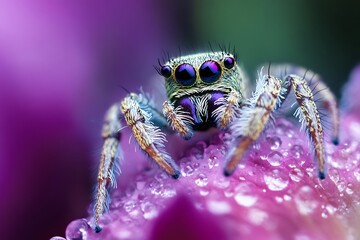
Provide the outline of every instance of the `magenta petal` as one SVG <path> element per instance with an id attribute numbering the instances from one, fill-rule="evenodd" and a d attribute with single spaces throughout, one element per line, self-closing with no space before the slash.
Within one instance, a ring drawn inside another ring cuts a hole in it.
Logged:
<path id="1" fill-rule="evenodd" d="M 190 240 L 207 239 L 207 240 L 230 239 L 226 235 L 224 229 L 221 229 L 221 225 L 218 219 L 213 215 L 207 212 L 198 209 L 197 210 L 189 196 L 183 195 L 178 195 L 173 202 L 168 205 L 165 211 L 163 211 L 159 217 L 154 221 L 154 225 L 150 231 L 149 240 L 165 240 L 169 239 L 178 240 L 186 239 Z"/>

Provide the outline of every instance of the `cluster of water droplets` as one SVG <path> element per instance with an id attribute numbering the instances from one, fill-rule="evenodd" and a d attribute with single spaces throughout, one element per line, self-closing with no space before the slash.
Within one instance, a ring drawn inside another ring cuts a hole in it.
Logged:
<path id="1" fill-rule="evenodd" d="M 261 139 L 250 148 L 245 157 L 231 177 L 223 176 L 224 157 L 227 153 L 229 134 L 223 133 L 215 134 L 208 142 L 200 141 L 187 151 L 178 162 L 181 172 L 181 177 L 177 180 L 172 179 L 160 169 L 155 168 L 141 173 L 131 180 L 124 192 L 117 190 L 113 193 L 110 209 L 110 213 L 103 216 L 99 222 L 105 229 L 99 234 L 110 234 L 115 239 L 124 239 L 145 238 L 145 233 L 150 226 L 149 222 L 157 218 L 167 206 L 169 202 L 179 194 L 185 194 L 194 201 L 194 205 L 201 211 L 207 211 L 219 218 L 228 218 L 241 223 L 243 227 L 239 227 L 235 231 L 241 235 L 250 237 L 252 230 L 262 227 L 264 233 L 283 228 L 281 220 L 286 211 L 288 219 L 302 219 L 305 223 L 309 218 L 320 222 L 330 218 L 334 221 L 346 222 L 348 218 L 344 217 L 359 209 L 360 203 L 360 146 L 358 142 L 350 141 L 342 143 L 337 147 L 327 144 L 329 164 L 327 173 L 328 177 L 322 181 L 317 178 L 317 172 L 311 152 L 311 145 L 303 132 L 299 132 L 292 124 L 285 120 L 279 120 L 274 128 L 268 129 Z M 66 231 L 66 239 L 96 239 L 97 235 L 93 231 L 93 218 L 76 220 L 70 223 Z M 303 232 L 304 236 L 311 237 L 311 230 Z M 270 218 L 274 221 L 265 221 Z"/>

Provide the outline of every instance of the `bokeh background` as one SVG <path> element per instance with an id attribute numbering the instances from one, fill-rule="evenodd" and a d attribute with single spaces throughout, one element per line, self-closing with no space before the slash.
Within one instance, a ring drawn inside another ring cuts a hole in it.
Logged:
<path id="1" fill-rule="evenodd" d="M 359 13 L 360 1 L 289 1 L 285 0 L 263 1 L 240 1 L 190 0 L 176 1 L 154 0 L 120 1 L 32 1 L 25 2 L 5 0 L 0 2 L 0 229 L 1 239 L 47 239 L 56 235 L 64 236 L 67 224 L 74 219 L 85 217 L 92 198 L 92 191 L 96 178 L 97 162 L 101 147 L 100 133 L 103 115 L 110 104 L 121 99 L 126 93 L 123 87 L 130 91 L 138 91 L 141 85 L 147 92 L 162 85 L 161 80 L 154 80 L 156 73 L 153 67 L 166 51 L 172 56 L 178 56 L 180 47 L 182 54 L 209 50 L 208 42 L 216 48 L 217 44 L 230 45 L 235 47 L 242 65 L 247 69 L 250 76 L 254 76 L 259 64 L 271 62 L 291 62 L 314 70 L 322 76 L 339 98 L 341 87 L 348 77 L 352 68 L 359 62 L 360 52 Z"/>

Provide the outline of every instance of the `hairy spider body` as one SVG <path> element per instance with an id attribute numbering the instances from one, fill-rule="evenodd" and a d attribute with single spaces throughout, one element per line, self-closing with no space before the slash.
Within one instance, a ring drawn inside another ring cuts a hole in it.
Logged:
<path id="1" fill-rule="evenodd" d="M 313 74 L 311 79 L 306 78 L 307 73 L 304 69 L 291 66 L 275 66 L 265 74 L 259 73 L 256 88 L 251 97 L 248 91 L 250 85 L 241 68 L 237 65 L 234 55 L 224 52 L 211 52 L 178 57 L 169 61 L 160 67 L 159 72 L 165 79 L 165 86 L 168 99 L 163 104 L 163 115 L 159 112 L 151 101 L 143 94 L 130 93 L 119 103 L 113 105 L 106 114 L 102 134 L 104 141 L 99 170 L 95 209 L 95 230 L 100 232 L 99 218 L 107 209 L 109 201 L 108 186 L 116 187 L 115 173 L 119 173 L 118 161 L 122 158 L 121 150 L 119 145 L 120 141 L 121 118 L 125 119 L 126 123 L 132 130 L 134 137 L 141 149 L 165 171 L 175 179 L 181 175 L 178 166 L 164 148 L 165 137 L 164 128 L 175 132 L 185 139 L 190 139 L 195 131 L 204 131 L 213 127 L 229 131 L 232 137 L 228 144 L 229 150 L 225 157 L 224 170 L 224 175 L 228 176 L 232 174 L 250 145 L 257 140 L 263 131 L 273 111 L 277 109 L 288 96 L 290 92 L 294 92 L 296 102 L 299 106 L 295 113 L 305 127 L 314 148 L 314 157 L 318 166 L 318 175 L 320 179 L 325 179 L 325 152 L 323 136 L 323 130 L 317 107 L 314 100 L 313 91 L 318 91 L 322 99 L 322 106 L 329 112 L 332 123 L 332 138 L 334 143 L 338 143 L 338 127 L 339 123 L 338 108 L 335 97 L 321 80 Z M 291 70 L 292 74 L 284 74 L 284 69 Z"/>

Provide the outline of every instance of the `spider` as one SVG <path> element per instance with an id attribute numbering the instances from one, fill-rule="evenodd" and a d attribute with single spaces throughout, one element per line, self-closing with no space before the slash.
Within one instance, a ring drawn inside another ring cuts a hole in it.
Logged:
<path id="1" fill-rule="evenodd" d="M 144 93 L 129 93 L 122 101 L 111 106 L 106 114 L 102 132 L 102 136 L 104 140 L 99 169 L 95 205 L 95 231 L 100 232 L 99 218 L 107 209 L 109 201 L 108 187 L 116 187 L 116 173 L 119 173 L 118 161 L 122 158 L 120 146 L 121 128 L 121 118 L 125 119 L 126 123 L 131 129 L 134 137 L 143 152 L 153 160 L 167 173 L 176 180 L 181 174 L 177 165 L 164 148 L 166 137 L 163 129 L 169 129 L 187 140 L 192 138 L 194 131 L 204 131 L 214 127 L 222 130 L 230 132 L 229 150 L 225 156 L 224 175 L 229 176 L 233 173 L 249 146 L 257 140 L 272 117 L 271 113 L 278 109 L 292 91 L 295 97 L 294 103 L 299 104 L 295 114 L 306 128 L 314 151 L 314 158 L 317 163 L 319 179 L 325 179 L 325 156 L 323 128 L 317 106 L 314 97 L 314 92 L 318 92 L 321 97 L 321 104 L 329 113 L 332 124 L 332 143 L 337 144 L 338 140 L 339 116 L 337 102 L 333 94 L 320 79 L 314 75 L 310 78 L 306 77 L 307 73 L 304 69 L 291 66 L 275 66 L 264 75 L 260 70 L 255 89 L 251 96 L 248 91 L 250 84 L 243 71 L 237 64 L 235 55 L 224 51 L 194 54 L 171 59 L 164 64 L 160 64 L 158 71 L 164 78 L 167 98 L 163 103 L 162 115 Z M 292 74 L 281 73 L 281 69 L 291 70 Z"/>

